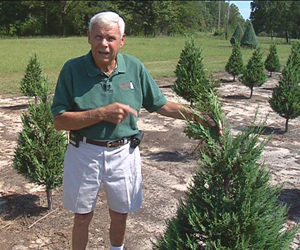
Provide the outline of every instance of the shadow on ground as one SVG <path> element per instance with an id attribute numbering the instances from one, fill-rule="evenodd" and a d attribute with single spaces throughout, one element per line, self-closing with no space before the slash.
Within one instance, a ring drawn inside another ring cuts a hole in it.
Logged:
<path id="1" fill-rule="evenodd" d="M 298 223 L 300 222 L 300 190 L 296 189 L 283 189 L 279 197 L 278 198 L 278 202 L 287 205 L 289 209 L 288 211 L 288 215 L 289 219 L 294 221 Z"/>
<path id="2" fill-rule="evenodd" d="M 30 194 L 11 194 L 13 195 L 8 195 L 0 197 L 0 216 L 4 220 L 13 220 L 20 217 L 25 216 L 27 217 L 32 216 L 38 216 L 42 213 L 49 210 L 45 207 L 41 207 L 36 203 L 39 202 L 39 196 Z"/>

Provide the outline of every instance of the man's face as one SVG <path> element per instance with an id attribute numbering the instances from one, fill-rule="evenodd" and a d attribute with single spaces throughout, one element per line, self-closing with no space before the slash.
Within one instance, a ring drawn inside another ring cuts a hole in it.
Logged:
<path id="1" fill-rule="evenodd" d="M 104 71 L 108 70 L 108 67 L 114 66 L 115 60 L 120 49 L 124 45 L 125 39 L 125 33 L 121 39 L 120 34 L 119 28 L 117 24 L 110 28 L 105 26 L 94 23 L 91 32 L 88 32 L 88 42 L 90 43 L 93 57 L 98 68 Z"/>

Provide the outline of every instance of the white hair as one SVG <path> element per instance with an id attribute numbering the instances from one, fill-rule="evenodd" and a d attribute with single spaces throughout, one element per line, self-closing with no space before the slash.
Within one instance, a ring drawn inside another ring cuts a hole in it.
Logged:
<path id="1" fill-rule="evenodd" d="M 93 24 L 95 23 L 109 27 L 112 27 L 114 24 L 118 24 L 120 32 L 120 37 L 122 38 L 125 31 L 125 23 L 122 17 L 120 17 L 117 13 L 109 11 L 105 11 L 107 12 L 101 12 L 93 16 L 90 20 L 89 25 L 89 30 L 91 34 Z"/>

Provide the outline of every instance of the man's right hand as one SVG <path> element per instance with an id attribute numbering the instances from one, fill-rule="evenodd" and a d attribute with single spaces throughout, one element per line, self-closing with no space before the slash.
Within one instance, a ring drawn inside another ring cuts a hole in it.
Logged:
<path id="1" fill-rule="evenodd" d="M 69 111 L 62 114 L 54 116 L 54 127 L 58 130 L 76 130 L 84 128 L 98 123 L 104 121 L 110 122 L 116 124 L 121 123 L 128 115 L 132 115 L 137 116 L 138 114 L 136 110 L 132 108 L 128 105 L 119 103 L 116 102 L 107 106 L 94 109 L 90 110 L 75 112 Z"/>
<path id="2" fill-rule="evenodd" d="M 136 110 L 132 108 L 128 105 L 119 103 L 116 102 L 116 103 L 111 104 L 103 108 L 99 108 L 101 109 L 101 115 L 103 116 L 103 120 L 116 124 L 118 124 L 122 122 L 128 115 L 132 115 L 137 116 L 138 114 Z"/>

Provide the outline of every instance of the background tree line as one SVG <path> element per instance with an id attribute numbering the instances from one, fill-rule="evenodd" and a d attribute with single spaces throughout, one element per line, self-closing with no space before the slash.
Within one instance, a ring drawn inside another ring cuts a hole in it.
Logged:
<path id="1" fill-rule="evenodd" d="M 257 34 L 261 34 L 266 36 L 277 37 L 285 37 L 287 42 L 289 43 L 291 38 L 300 38 L 300 1 L 263 1 L 255 0 L 251 2 L 251 11 L 250 18 L 252 22 L 254 28 Z"/>
<path id="2" fill-rule="evenodd" d="M 236 5 L 224 1 L 136 1 L 132 0 L 128 1 L 51 1 L 0 1 L 0 35 L 5 36 L 77 36 L 86 35 L 89 20 L 94 14 L 104 10 L 112 10 L 116 11 L 123 16 L 126 22 L 126 34 L 131 35 L 156 36 L 157 35 L 173 35 L 185 33 L 192 31 L 201 32 L 218 32 L 224 34 L 228 27 L 233 30 L 239 22 L 243 24 L 245 22 Z M 228 13 L 230 13 L 228 21 Z M 230 7 L 228 12 L 229 3 Z"/>
<path id="3" fill-rule="evenodd" d="M 126 21 L 126 34 L 131 35 L 156 36 L 157 35 L 173 35 L 191 32 L 209 32 L 218 35 L 226 35 L 232 33 L 238 23 L 245 26 L 245 21 L 241 15 L 237 6 L 225 0 L 219 1 L 138 1 L 134 0 L 124 1 L 58 1 L 51 0 L 47 1 L 0 1 L 0 36 L 80 36 L 85 35 L 90 17 L 96 13 L 105 10 L 114 10 L 123 16 Z M 282 37 L 286 37 L 288 43 L 291 38 L 299 38 L 300 34 L 300 1 L 267 1 L 255 0 L 251 2 L 251 12 L 250 19 L 257 34 Z"/>

